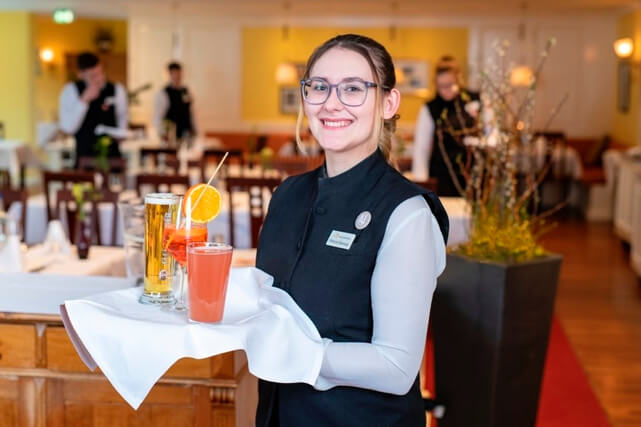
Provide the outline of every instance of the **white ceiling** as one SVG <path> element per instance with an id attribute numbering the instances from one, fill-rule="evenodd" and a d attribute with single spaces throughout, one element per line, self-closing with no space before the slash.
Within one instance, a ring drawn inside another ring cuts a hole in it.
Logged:
<path id="1" fill-rule="evenodd" d="M 639 7 L 640 0 L 530 0 L 526 2 L 518 0 L 350 0 L 153 0 L 0 0 L 0 9 L 16 9 L 47 13 L 58 7 L 70 7 L 80 16 L 126 17 L 128 10 L 147 6 L 151 9 L 167 7 L 177 11 L 183 9 L 191 11 L 201 9 L 223 13 L 254 16 L 332 16 L 343 15 L 366 16 L 430 17 L 439 16 L 519 16 L 523 14 L 524 4 L 528 15 L 576 14 L 609 12 Z"/>

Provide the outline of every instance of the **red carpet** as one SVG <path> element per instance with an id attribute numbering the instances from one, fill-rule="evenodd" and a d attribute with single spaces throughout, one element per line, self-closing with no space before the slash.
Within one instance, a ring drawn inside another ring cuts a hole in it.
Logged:
<path id="1" fill-rule="evenodd" d="M 591 389 L 586 376 L 576 357 L 564 332 L 556 316 L 552 324 L 543 381 L 537 421 L 537 427 L 610 427 L 607 417 Z M 425 359 L 426 385 L 429 390 L 433 390 L 433 370 L 431 334 L 428 334 L 428 340 Z"/>

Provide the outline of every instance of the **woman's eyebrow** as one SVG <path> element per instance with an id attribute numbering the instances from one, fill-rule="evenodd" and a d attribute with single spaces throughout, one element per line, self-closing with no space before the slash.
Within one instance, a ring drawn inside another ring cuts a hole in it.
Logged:
<path id="1" fill-rule="evenodd" d="M 359 81 L 366 81 L 363 78 L 355 76 L 350 76 L 352 77 L 347 77 L 340 80 L 339 82 Z M 329 82 L 329 78 L 322 76 L 310 76 L 309 79 L 321 79 Z"/>

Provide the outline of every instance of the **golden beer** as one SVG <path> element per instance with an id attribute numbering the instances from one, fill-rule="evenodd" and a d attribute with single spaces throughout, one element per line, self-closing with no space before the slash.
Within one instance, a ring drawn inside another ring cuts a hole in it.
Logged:
<path id="1" fill-rule="evenodd" d="M 179 197 L 170 193 L 152 193 L 145 196 L 145 230 L 144 241 L 145 255 L 144 292 L 140 299 L 140 303 L 153 304 L 171 304 L 175 302 L 172 291 L 173 265 L 173 260 L 163 246 L 163 235 L 165 225 L 175 222 L 179 203 Z"/>

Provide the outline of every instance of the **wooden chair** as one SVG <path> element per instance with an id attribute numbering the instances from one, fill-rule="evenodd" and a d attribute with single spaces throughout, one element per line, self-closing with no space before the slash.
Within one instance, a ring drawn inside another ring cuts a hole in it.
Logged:
<path id="1" fill-rule="evenodd" d="M 98 168 L 97 163 L 97 159 L 93 157 L 80 157 L 78 163 L 78 169 L 85 171 L 94 171 L 100 173 L 102 177 L 102 188 L 111 188 L 110 184 L 115 177 L 120 189 L 126 188 L 126 175 L 127 163 L 125 158 L 107 158 L 108 166 L 108 171 L 106 172 Z"/>
<path id="2" fill-rule="evenodd" d="M 429 178 L 428 180 L 422 181 L 412 181 L 416 184 L 436 194 L 439 194 L 437 193 L 438 185 L 438 180 L 435 178 Z"/>
<path id="3" fill-rule="evenodd" d="M 95 187 L 95 180 L 94 173 L 90 172 L 76 171 L 62 171 L 58 172 L 48 171 L 43 171 L 43 184 L 44 188 L 47 213 L 47 221 L 58 217 L 58 215 L 51 211 L 50 186 L 53 183 L 61 183 L 63 188 L 68 189 L 72 183 L 88 183 Z"/>
<path id="4" fill-rule="evenodd" d="M 8 170 L 6 170 L 2 169 L 1 171 L 0 169 L 0 188 L 12 188 L 11 181 L 11 176 Z"/>
<path id="5" fill-rule="evenodd" d="M 24 242 L 27 231 L 26 227 L 27 225 L 26 219 L 27 205 L 27 190 L 15 190 L 10 187 L 0 186 L 0 198 L 2 201 L 4 211 L 8 211 L 12 204 L 19 201 L 21 205 L 20 226 L 22 231 L 22 236 L 21 240 Z"/>
<path id="6" fill-rule="evenodd" d="M 257 178 L 235 177 L 228 177 L 226 180 L 226 186 L 229 193 L 229 218 L 230 244 L 234 247 L 234 209 L 233 196 L 235 192 L 246 192 L 249 197 L 249 205 L 251 246 L 253 249 L 257 247 L 259 232 L 264 220 L 265 213 L 263 208 L 264 204 L 263 195 L 263 189 L 267 188 L 271 193 L 281 182 L 281 178 Z"/>
<path id="7" fill-rule="evenodd" d="M 301 174 L 314 169 L 321 165 L 324 160 L 324 156 L 315 156 L 311 157 L 305 156 L 279 156 L 274 158 L 271 163 L 272 168 L 280 173 L 281 175 L 286 176 Z"/>
<path id="8" fill-rule="evenodd" d="M 136 176 L 136 189 L 140 197 L 145 196 L 141 189 L 145 186 L 149 186 L 152 187 L 154 192 L 160 191 L 161 186 L 166 186 L 168 192 L 172 185 L 181 185 L 185 187 L 185 192 L 190 186 L 189 177 L 184 175 L 145 174 L 140 174 Z"/>
<path id="9" fill-rule="evenodd" d="M 226 152 L 230 152 L 225 162 L 225 164 L 218 173 L 218 177 L 221 179 L 228 175 L 226 169 L 229 164 L 238 164 L 242 168 L 246 164 L 244 152 L 238 149 L 227 150 L 221 149 L 206 149 L 199 160 L 189 161 L 188 164 L 188 168 L 195 167 L 200 167 L 201 181 L 206 183 L 209 178 L 206 171 L 209 164 L 218 164 Z"/>
<path id="10" fill-rule="evenodd" d="M 164 158 L 164 164 L 166 168 L 170 170 L 175 174 L 179 174 L 179 163 L 176 148 L 142 148 L 140 151 L 140 167 L 144 166 L 145 160 L 147 158 L 151 158 L 155 170 L 159 167 L 161 156 Z"/>

